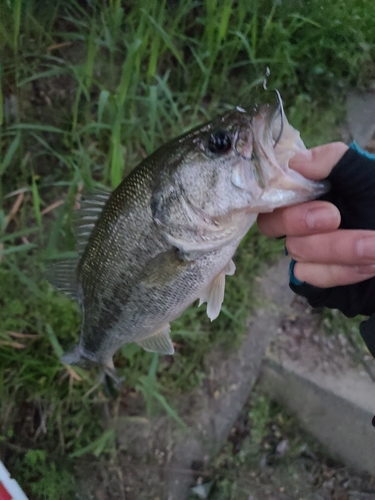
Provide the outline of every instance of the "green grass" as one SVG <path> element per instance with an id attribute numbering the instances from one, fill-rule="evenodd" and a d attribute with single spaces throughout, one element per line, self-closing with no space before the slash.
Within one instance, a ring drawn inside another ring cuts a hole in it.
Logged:
<path id="1" fill-rule="evenodd" d="M 0 111 L 0 260 L 0 456 L 33 498 L 70 498 L 74 461 L 84 454 L 110 454 L 113 444 L 111 432 L 103 435 L 102 410 L 108 403 L 94 372 L 65 368 L 58 359 L 62 351 L 77 340 L 80 318 L 75 304 L 51 290 L 43 279 L 46 261 L 71 254 L 74 242 L 71 227 L 74 202 L 78 189 L 92 190 L 97 183 L 114 187 L 142 158 L 163 143 L 232 105 L 248 105 L 269 68 L 268 88 L 281 90 L 291 123 L 299 129 L 308 146 L 341 137 L 337 125 L 343 118 L 343 98 L 349 86 L 373 87 L 375 36 L 373 32 L 375 5 L 364 0 L 287 2 L 232 0 L 172 1 L 93 1 L 62 0 L 41 3 L 34 0 L 5 0 L 0 3 L 1 90 Z M 274 256 L 283 247 L 281 242 L 271 242 L 253 230 L 242 243 L 236 258 L 237 274 L 228 280 L 224 308 L 218 320 L 211 324 L 202 309 L 190 308 L 172 327 L 173 339 L 182 346 L 172 362 L 155 358 L 133 344 L 122 348 L 115 361 L 125 379 L 124 391 L 136 390 L 143 395 L 149 412 L 166 411 L 173 418 L 179 418 L 169 401 L 174 393 L 188 390 L 202 381 L 204 355 L 215 342 L 231 347 L 244 332 L 246 319 L 255 301 L 252 282 L 263 260 Z M 229 337 L 228 330 L 238 334 Z"/>

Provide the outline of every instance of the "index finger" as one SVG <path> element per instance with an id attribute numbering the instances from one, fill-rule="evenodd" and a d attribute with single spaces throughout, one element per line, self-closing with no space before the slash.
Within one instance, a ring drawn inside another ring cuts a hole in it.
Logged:
<path id="1" fill-rule="evenodd" d="M 330 174 L 332 170 L 348 149 L 348 146 L 342 142 L 333 142 L 310 149 L 299 151 L 291 159 L 289 163 L 290 168 L 297 171 L 307 178 L 313 180 L 320 180 L 325 178 Z"/>

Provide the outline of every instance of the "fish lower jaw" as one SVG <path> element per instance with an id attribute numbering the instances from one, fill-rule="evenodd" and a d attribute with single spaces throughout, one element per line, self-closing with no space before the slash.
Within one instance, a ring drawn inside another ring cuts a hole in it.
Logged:
<path id="1" fill-rule="evenodd" d="M 254 201 L 254 206 L 256 206 L 259 213 L 266 212 L 270 212 L 277 208 L 304 202 L 316 199 L 327 192 L 330 189 L 328 183 L 324 182 L 316 182 L 306 179 L 301 176 L 297 176 L 301 178 L 285 178 L 281 180 L 275 180 L 273 187 L 272 185 L 262 193 L 260 199 Z"/>
<path id="2" fill-rule="evenodd" d="M 281 191 L 275 191 L 271 193 L 265 193 L 265 196 L 263 196 L 256 206 L 257 213 L 264 213 L 271 212 L 277 208 L 284 207 L 312 200 L 318 197 L 312 194 L 300 193 L 290 190 L 283 190 Z"/>

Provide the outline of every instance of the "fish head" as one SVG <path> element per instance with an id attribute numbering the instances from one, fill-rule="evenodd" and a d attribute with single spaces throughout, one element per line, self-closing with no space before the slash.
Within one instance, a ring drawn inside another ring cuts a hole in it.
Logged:
<path id="1" fill-rule="evenodd" d="M 233 109 L 202 126 L 177 139 L 169 145 L 169 157 L 165 155 L 163 173 L 159 178 L 160 182 L 153 195 L 152 205 L 154 218 L 161 226 L 178 227 L 180 232 L 188 230 L 194 233 L 206 234 L 210 228 L 231 224 L 238 214 L 258 214 L 262 212 L 270 212 L 276 208 L 309 200 L 317 197 L 327 191 L 327 185 L 323 182 L 313 182 L 289 168 L 289 161 L 297 151 L 306 149 L 298 132 L 288 122 L 280 101 L 276 103 L 257 105 L 247 110 L 239 107 Z"/>

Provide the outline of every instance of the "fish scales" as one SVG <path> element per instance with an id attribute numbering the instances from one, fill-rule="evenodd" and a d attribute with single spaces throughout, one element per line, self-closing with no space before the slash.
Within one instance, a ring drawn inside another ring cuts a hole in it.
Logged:
<path id="1" fill-rule="evenodd" d="M 324 185 L 307 180 L 287 167 L 289 160 L 297 150 L 305 148 L 297 132 L 289 125 L 280 104 L 253 107 L 250 111 L 237 108 L 161 147 L 129 174 L 104 203 L 106 195 L 96 195 L 99 205 L 95 209 L 95 199 L 88 199 L 82 213 L 99 212 L 98 217 L 86 241 L 78 242 L 84 249 L 78 262 L 71 262 L 75 269 L 66 276 L 76 275 L 75 284 L 63 280 L 61 271 L 54 285 L 76 296 L 82 311 L 82 327 L 78 346 L 62 358 L 64 362 L 86 366 L 93 362 L 111 368 L 113 353 L 126 342 L 137 342 L 147 350 L 171 354 L 174 350 L 169 334 L 169 324 L 197 299 L 207 303 L 207 313 L 212 321 L 219 313 L 224 296 L 225 276 L 233 274 L 235 269 L 232 258 L 241 240 L 256 219 L 258 213 L 316 197 L 326 189 Z M 67 270 L 65 262 L 60 269 Z"/>
<path id="2" fill-rule="evenodd" d="M 85 313 L 84 334 L 81 345 L 82 354 L 90 360 L 92 355 L 92 346 L 95 345 L 95 360 L 100 363 L 105 363 L 108 350 L 118 349 L 123 342 L 124 336 L 129 341 L 156 330 L 179 315 L 181 304 L 185 308 L 196 299 L 202 282 L 210 281 L 224 266 L 215 257 L 215 252 L 200 258 L 199 265 L 187 264 L 182 261 L 172 282 L 162 283 L 161 288 L 157 282 L 144 284 L 145 273 L 139 262 L 149 263 L 158 255 L 173 248 L 159 233 L 155 233 L 155 223 L 151 214 L 150 200 L 157 175 L 157 169 L 154 162 L 145 162 L 140 169 L 134 170 L 127 179 L 111 196 L 91 235 L 78 268 L 78 279 L 82 287 L 82 299 L 81 306 Z M 211 273 L 203 278 L 201 270 L 210 266 Z M 233 253 L 234 249 L 228 253 L 228 259 L 224 253 L 224 261 L 229 259 Z"/>

